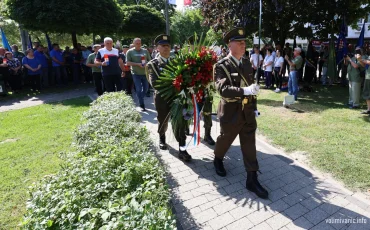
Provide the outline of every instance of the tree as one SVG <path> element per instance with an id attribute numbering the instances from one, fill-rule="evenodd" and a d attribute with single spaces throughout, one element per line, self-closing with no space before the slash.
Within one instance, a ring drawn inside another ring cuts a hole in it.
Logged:
<path id="1" fill-rule="evenodd" d="M 311 2 L 316 11 L 307 12 L 305 20 L 309 20 L 315 33 L 315 37 L 319 38 L 323 38 L 327 39 L 329 34 L 332 35 L 339 32 L 341 24 L 343 17 L 348 25 L 356 25 L 360 18 L 366 18 L 370 11 L 370 5 L 368 0 L 349 1 L 347 0 L 325 0 L 327 1 Z"/>
<path id="2" fill-rule="evenodd" d="M 203 32 L 203 36 L 205 36 L 208 31 L 210 27 L 202 25 L 202 21 L 204 20 L 200 10 L 198 9 L 191 9 L 193 10 L 188 10 L 184 12 L 177 11 L 174 16 L 170 18 L 171 24 L 170 29 L 172 42 L 180 44 L 185 43 L 187 38 L 197 33 L 199 37 Z"/>
<path id="3" fill-rule="evenodd" d="M 123 6 L 124 5 L 128 6 L 135 5 L 143 5 L 156 10 L 162 13 L 164 17 L 165 1 L 166 0 L 118 0 L 118 3 Z M 173 5 L 169 5 L 169 15 L 170 17 L 174 15 L 175 11 L 175 6 Z"/>
<path id="4" fill-rule="evenodd" d="M 273 0 L 262 1 L 263 5 L 262 26 L 261 37 L 267 37 L 272 39 L 276 44 L 285 42 L 286 38 L 293 38 L 297 36 L 304 38 L 310 38 L 314 36 L 314 32 L 323 37 L 326 32 L 327 39 L 327 33 L 326 29 L 330 27 L 334 18 L 336 12 L 347 11 L 346 15 L 352 15 L 348 18 L 350 23 L 359 18 L 360 14 L 364 15 L 364 10 L 361 9 L 361 2 L 365 3 L 367 0 L 352 1 L 344 0 L 311 1 L 305 0 L 287 0 L 283 1 Z M 259 0 L 240 0 L 232 1 L 210 0 L 201 0 L 202 12 L 205 18 L 205 23 L 217 30 L 222 29 L 224 32 L 234 26 L 240 26 L 245 27 L 248 33 L 251 34 L 258 32 Z M 314 25 L 312 28 L 309 24 Z"/>
<path id="5" fill-rule="evenodd" d="M 248 33 L 252 35 L 258 31 L 259 7 L 259 0 L 247 0 L 225 1 L 218 0 L 214 1 L 206 0 L 201 0 L 202 11 L 205 18 L 205 23 L 211 26 L 216 30 L 227 31 L 233 27 L 240 26 L 245 28 Z M 299 19 L 304 12 L 302 10 L 298 10 L 305 4 L 306 0 L 288 0 L 278 3 L 277 0 L 263 1 L 262 33 L 260 37 L 267 37 L 272 38 L 275 43 L 283 43 L 287 37 L 295 37 L 298 33 L 302 37 L 306 37 L 310 35 L 309 29 L 305 29 L 305 22 L 300 21 Z"/>
<path id="6" fill-rule="evenodd" d="M 163 16 L 157 10 L 153 10 L 148 7 L 140 5 L 135 5 L 131 6 L 122 6 L 123 16 L 123 20 L 121 24 L 120 29 L 118 33 L 125 37 L 133 37 L 137 36 L 144 37 L 152 37 L 164 32 L 165 30 L 165 20 Z"/>
<path id="7" fill-rule="evenodd" d="M 106 33 L 117 32 L 122 18 L 122 13 L 115 0 L 81 0 L 77 1 L 73 0 L 54 1 L 46 0 L 8 0 L 6 1 L 9 17 L 19 23 L 25 29 L 33 31 L 40 31 L 62 33 L 68 33 L 72 35 L 73 46 L 77 46 L 77 34 Z"/>

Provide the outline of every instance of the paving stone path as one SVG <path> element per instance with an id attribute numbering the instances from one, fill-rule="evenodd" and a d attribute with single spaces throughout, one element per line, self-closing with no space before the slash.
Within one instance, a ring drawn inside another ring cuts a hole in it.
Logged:
<path id="1" fill-rule="evenodd" d="M 320 174 L 293 160 L 289 156 L 258 138 L 257 143 L 258 157 L 261 173 L 259 179 L 262 185 L 268 189 L 270 195 L 268 200 L 264 200 L 257 197 L 245 188 L 246 175 L 241 154 L 239 140 L 235 140 L 228 152 L 224 162 L 228 175 L 224 177 L 216 176 L 213 164 L 213 148 L 202 143 L 195 148 L 191 142 L 188 152 L 193 156 L 193 162 L 185 163 L 177 158 L 176 153 L 178 146 L 174 137 L 169 128 L 167 136 L 168 142 L 171 147 L 169 151 L 158 151 L 161 159 L 166 166 L 168 173 L 168 179 L 173 195 L 171 202 L 177 218 L 178 229 L 233 230 L 256 229 L 266 230 L 275 229 L 291 230 L 296 229 L 322 229 L 335 230 L 339 229 L 370 230 L 370 203 L 365 199 L 352 193 L 336 182 L 324 177 Z M 146 98 L 147 112 L 142 112 L 143 122 L 150 131 L 154 139 L 158 142 L 156 113 L 153 103 L 153 98 Z M 220 130 L 218 122 L 214 119 L 212 131 L 212 135 L 215 140 Z M 190 136 L 186 141 L 190 142 Z"/>
<path id="2" fill-rule="evenodd" d="M 13 99 L 4 101 L 0 101 L 0 112 L 6 112 L 4 111 L 14 110 L 35 106 L 46 103 L 61 101 L 74 98 L 91 95 L 95 95 L 93 87 L 87 87 L 85 88 L 68 90 L 64 92 L 58 93 L 43 94 L 29 98 L 25 99 Z"/>

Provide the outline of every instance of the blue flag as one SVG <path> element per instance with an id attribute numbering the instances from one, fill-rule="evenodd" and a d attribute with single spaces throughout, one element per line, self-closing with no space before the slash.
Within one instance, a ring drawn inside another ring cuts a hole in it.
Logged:
<path id="1" fill-rule="evenodd" d="M 29 39 L 28 44 L 28 49 L 32 49 L 32 44 L 31 35 L 29 35 L 28 38 Z"/>
<path id="2" fill-rule="evenodd" d="M 51 51 L 53 49 L 52 44 L 49 37 L 47 33 L 45 33 L 46 39 L 48 46 L 49 51 Z"/>
<path id="3" fill-rule="evenodd" d="M 11 46 L 10 46 L 8 41 L 3 30 L 0 28 L 1 32 L 2 41 L 3 45 L 4 48 L 11 52 L 12 52 Z"/>
<path id="4" fill-rule="evenodd" d="M 363 47 L 364 45 L 364 41 L 365 25 L 365 19 L 364 21 L 360 35 L 357 42 L 356 47 Z"/>
<path id="5" fill-rule="evenodd" d="M 348 53 L 347 47 L 347 43 L 346 39 L 348 28 L 346 24 L 344 19 L 343 18 L 340 31 L 337 42 L 336 53 L 337 53 L 336 58 L 336 63 L 338 64 L 342 61 L 343 61 L 344 56 Z"/>

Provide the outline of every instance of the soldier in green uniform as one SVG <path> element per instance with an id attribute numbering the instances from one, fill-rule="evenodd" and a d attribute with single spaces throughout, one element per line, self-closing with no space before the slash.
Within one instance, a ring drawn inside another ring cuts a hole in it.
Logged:
<path id="1" fill-rule="evenodd" d="M 152 86 L 155 90 L 154 97 L 154 102 L 157 112 L 158 128 L 158 132 L 160 137 L 160 141 L 159 145 L 160 149 L 165 150 L 168 148 L 166 142 L 166 138 L 165 133 L 168 127 L 168 121 L 170 117 L 170 102 L 164 100 L 159 93 L 156 87 L 156 82 L 161 72 L 168 62 L 170 57 L 170 37 L 167 35 L 160 35 L 155 38 L 154 42 L 157 46 L 157 49 L 159 53 L 156 58 L 148 62 L 146 69 L 148 80 Z M 186 150 L 186 142 L 185 127 L 182 127 L 179 132 L 174 134 L 176 139 L 179 143 L 179 158 L 186 161 L 190 161 L 192 158 Z"/>
<path id="2" fill-rule="evenodd" d="M 257 127 L 256 118 L 259 114 L 257 107 L 256 95 L 259 90 L 259 86 L 254 84 L 253 71 L 251 64 L 248 60 L 243 58 L 246 46 L 245 42 L 246 38 L 245 30 L 242 28 L 235 28 L 225 34 L 223 39 L 230 49 L 230 54 L 214 65 L 214 76 L 215 86 L 221 98 L 218 108 L 218 116 L 220 120 L 221 134 L 218 136 L 214 152 L 215 156 L 214 161 L 216 172 L 219 176 L 226 176 L 226 171 L 223 164 L 223 159 L 226 153 L 237 136 L 239 135 L 244 164 L 247 174 L 246 188 L 262 198 L 268 198 L 268 193 L 260 184 L 257 178 L 257 172 L 259 168 L 256 156 L 255 131 Z"/>
<path id="3" fill-rule="evenodd" d="M 204 140 L 207 143 L 212 146 L 215 145 L 215 141 L 213 139 L 211 135 L 212 121 L 212 110 L 213 98 L 208 91 L 209 90 L 205 90 L 204 95 L 205 93 L 205 97 L 204 97 L 202 102 L 198 103 L 198 107 L 201 112 L 203 118 L 205 131 Z M 189 45 L 192 46 L 189 48 L 193 49 L 194 43 L 195 43 L 194 36 L 192 36 L 188 38 Z"/>

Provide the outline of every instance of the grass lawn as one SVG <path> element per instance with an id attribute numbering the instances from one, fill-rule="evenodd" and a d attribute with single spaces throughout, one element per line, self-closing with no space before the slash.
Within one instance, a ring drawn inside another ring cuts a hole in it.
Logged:
<path id="1" fill-rule="evenodd" d="M 334 86 L 330 88 L 324 88 L 315 84 L 316 92 L 312 93 L 299 92 L 299 102 L 293 105 L 288 109 L 282 106 L 283 97 L 288 94 L 284 92 L 278 94 L 270 90 L 263 90 L 258 98 L 258 108 L 262 115 L 257 119 L 259 132 L 263 135 L 268 138 L 270 142 L 285 149 L 289 153 L 301 154 L 306 153 L 311 164 L 325 172 L 329 172 L 336 178 L 342 180 L 350 189 L 357 190 L 367 191 L 370 187 L 370 116 L 365 116 L 360 114 L 361 110 L 351 110 L 347 108 L 348 96 L 348 88 L 343 88 L 339 86 Z M 365 109 L 365 100 L 362 108 Z M 218 103 L 217 99 L 214 103 Z"/>
<path id="2" fill-rule="evenodd" d="M 42 105 L 13 111 L 0 113 L 0 221 L 0 229 L 15 229 L 19 223 L 26 208 L 26 201 L 29 196 L 27 189 L 32 183 L 40 179 L 45 175 L 52 174 L 58 171 L 61 161 L 57 154 L 61 152 L 71 150 L 72 132 L 76 126 L 80 123 L 82 113 L 87 110 L 91 100 L 87 97 L 80 97 L 82 98 L 73 99 L 58 103 Z"/>

